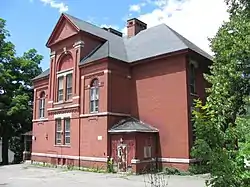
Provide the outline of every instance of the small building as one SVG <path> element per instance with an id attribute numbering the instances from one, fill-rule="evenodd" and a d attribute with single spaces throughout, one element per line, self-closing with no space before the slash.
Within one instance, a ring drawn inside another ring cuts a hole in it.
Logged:
<path id="1" fill-rule="evenodd" d="M 175 167 L 186 171 L 190 164 L 195 161 L 190 156 L 190 152 L 193 142 L 193 127 L 191 121 L 191 112 L 194 99 L 199 98 L 204 101 L 206 82 L 202 74 L 208 71 L 208 67 L 213 58 L 165 24 L 161 24 L 147 29 L 147 24 L 135 18 L 127 21 L 127 36 L 111 28 L 101 28 L 67 14 L 62 14 L 57 23 L 46 45 L 50 50 L 50 67 L 34 79 L 34 104 L 32 142 L 32 161 L 47 162 L 59 165 L 74 165 L 84 167 L 106 167 L 107 158 L 112 158 L 118 171 L 126 172 L 130 170 L 139 173 L 149 164 L 157 162 L 157 165 Z"/>

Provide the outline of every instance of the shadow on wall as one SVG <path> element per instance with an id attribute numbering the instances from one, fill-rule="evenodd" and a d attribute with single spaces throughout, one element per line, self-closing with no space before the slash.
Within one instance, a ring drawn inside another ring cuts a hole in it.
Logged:
<path id="1" fill-rule="evenodd" d="M 12 163 L 14 160 L 14 152 L 13 152 L 10 150 L 8 150 L 9 162 L 10 163 Z M 2 161 L 2 142 L 0 139 L 0 164 Z"/>

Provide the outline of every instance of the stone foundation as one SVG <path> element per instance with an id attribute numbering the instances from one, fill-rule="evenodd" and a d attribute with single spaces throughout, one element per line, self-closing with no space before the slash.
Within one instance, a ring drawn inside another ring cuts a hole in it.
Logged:
<path id="1" fill-rule="evenodd" d="M 34 156 L 32 155 L 31 159 L 31 163 L 48 164 L 50 164 L 56 166 L 74 167 L 87 168 L 95 169 L 100 170 L 106 170 L 107 168 L 107 164 L 106 162 L 94 161 L 88 161 L 80 160 L 80 166 L 79 163 L 79 159 L 62 158 L 58 157 L 50 157 L 38 156 Z"/>
<path id="2" fill-rule="evenodd" d="M 64 157 L 58 157 L 52 156 L 54 157 L 46 156 L 38 156 L 32 155 L 31 158 L 31 163 L 37 163 L 37 162 L 41 164 L 50 164 L 55 166 L 72 167 L 76 167 L 93 169 L 102 171 L 106 171 L 107 169 L 107 161 L 103 158 L 85 157 L 81 157 L 80 156 L 81 160 L 77 159 L 77 156 L 70 156 L 70 158 Z M 127 168 L 127 172 L 131 173 L 140 174 L 149 172 L 155 169 L 159 170 L 158 171 L 163 169 L 167 167 L 171 168 L 175 168 L 182 171 L 187 171 L 189 168 L 191 163 L 179 163 L 169 162 L 159 161 L 156 163 L 155 159 L 145 160 L 140 160 L 132 159 L 131 162 L 131 167 Z M 117 167 L 115 163 L 114 162 L 113 168 L 115 172 L 117 171 Z M 93 160 L 84 160 L 81 158 L 90 159 L 90 158 Z"/>

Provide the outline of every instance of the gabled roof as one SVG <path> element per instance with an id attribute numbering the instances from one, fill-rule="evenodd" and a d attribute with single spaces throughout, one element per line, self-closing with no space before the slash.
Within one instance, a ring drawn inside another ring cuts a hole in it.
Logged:
<path id="1" fill-rule="evenodd" d="M 77 18 L 68 14 L 65 14 L 71 21 L 74 24 L 81 30 L 88 33 L 108 41 L 104 43 L 102 47 L 99 48 L 96 52 L 92 54 L 94 56 L 86 61 L 81 61 L 81 63 L 80 64 L 89 62 L 95 60 L 103 58 L 108 57 L 116 58 L 116 59 L 124 61 L 127 61 L 127 58 L 125 46 L 123 40 L 123 38 L 110 32 L 92 24 Z"/>
<path id="2" fill-rule="evenodd" d="M 132 117 L 128 117 L 128 118 L 123 119 L 113 126 L 108 132 L 112 133 L 129 132 L 158 132 L 158 129 L 155 128 L 149 125 L 144 123 L 141 121 L 137 119 Z"/>
<path id="3" fill-rule="evenodd" d="M 66 16 L 69 21 L 79 30 L 83 31 L 103 39 L 104 42 L 83 59 L 79 63 L 80 65 L 86 63 L 97 60 L 107 57 L 111 57 L 125 62 L 130 63 L 152 57 L 169 53 L 175 52 L 186 49 L 190 49 L 195 52 L 201 55 L 210 60 L 214 58 L 178 33 L 166 25 L 162 24 L 149 28 L 138 33 L 137 35 L 130 38 L 124 38 L 114 34 L 99 27 L 70 15 L 65 13 L 61 16 Z M 37 77 L 35 79 L 41 78 L 41 76 L 46 76 L 50 72 L 47 70 Z"/>

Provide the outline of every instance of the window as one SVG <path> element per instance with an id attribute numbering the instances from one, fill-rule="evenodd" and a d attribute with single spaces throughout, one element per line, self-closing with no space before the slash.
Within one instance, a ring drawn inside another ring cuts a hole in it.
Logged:
<path id="1" fill-rule="evenodd" d="M 195 85 L 196 87 L 195 82 L 195 67 L 193 63 L 191 63 L 189 67 L 189 80 L 190 92 L 191 94 L 195 94 L 196 92 L 196 90 Z"/>
<path id="2" fill-rule="evenodd" d="M 43 92 L 40 94 L 39 107 L 39 118 L 44 118 L 45 116 L 45 92 Z"/>
<path id="3" fill-rule="evenodd" d="M 70 118 L 66 118 L 65 120 L 64 118 L 64 143 L 66 144 L 70 144 Z"/>
<path id="4" fill-rule="evenodd" d="M 152 152 L 151 154 L 152 150 L 152 147 L 150 146 L 144 146 L 144 158 L 151 158 L 152 156 Z"/>
<path id="5" fill-rule="evenodd" d="M 59 77 L 58 80 L 58 101 L 63 101 L 63 77 Z"/>
<path id="6" fill-rule="evenodd" d="M 62 128 L 61 119 L 57 119 L 55 120 L 56 128 L 56 144 L 62 144 L 62 140 L 61 136 L 62 132 Z"/>
<path id="7" fill-rule="evenodd" d="M 72 97 L 72 74 L 68 74 L 67 76 L 66 74 L 66 100 L 70 100 Z"/>
<path id="8" fill-rule="evenodd" d="M 98 79 L 94 79 L 91 84 L 90 93 L 90 111 L 91 113 L 96 112 L 98 112 L 99 100 L 99 83 Z"/>

